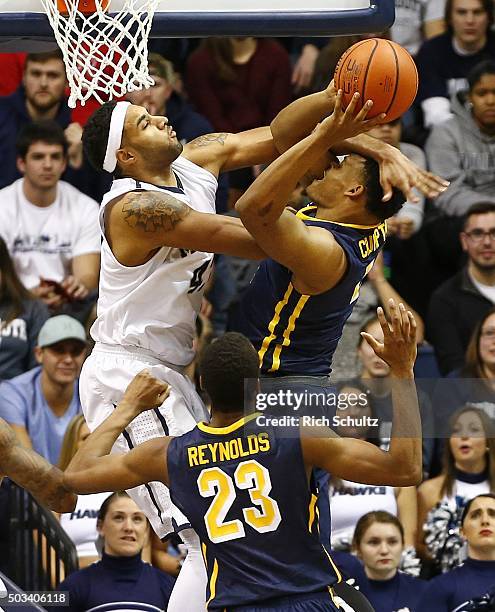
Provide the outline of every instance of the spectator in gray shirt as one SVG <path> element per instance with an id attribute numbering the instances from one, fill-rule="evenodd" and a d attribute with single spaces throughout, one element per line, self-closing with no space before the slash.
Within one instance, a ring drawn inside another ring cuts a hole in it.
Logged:
<path id="1" fill-rule="evenodd" d="M 453 97 L 452 102 L 453 117 L 434 127 L 426 143 L 426 153 L 429 167 L 431 171 L 451 181 L 450 187 L 436 199 L 436 204 L 447 216 L 456 217 L 463 216 L 472 205 L 481 201 L 488 202 L 495 202 L 495 61 L 487 60 L 478 64 L 468 76 L 469 88 L 468 93 L 460 93 Z"/>

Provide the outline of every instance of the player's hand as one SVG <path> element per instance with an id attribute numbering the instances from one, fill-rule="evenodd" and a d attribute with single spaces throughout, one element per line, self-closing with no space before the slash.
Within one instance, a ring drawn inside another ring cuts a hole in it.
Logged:
<path id="1" fill-rule="evenodd" d="M 76 169 L 80 169 L 83 163 L 83 152 L 82 137 L 83 129 L 79 123 L 73 122 L 66 128 L 64 132 L 68 145 L 68 149 L 67 156 L 70 167 Z"/>
<path id="2" fill-rule="evenodd" d="M 414 186 L 418 189 L 428 198 L 434 198 L 438 196 L 446 190 L 450 183 L 446 180 L 427 171 L 420 168 L 394 147 L 388 146 L 385 153 L 380 160 L 380 182 L 384 193 L 383 202 L 388 201 L 392 195 L 392 188 L 396 188 L 402 191 L 404 195 L 409 202 L 417 203 L 420 200 L 413 190 Z"/>
<path id="3" fill-rule="evenodd" d="M 135 411 L 136 416 L 144 411 L 158 407 L 162 405 L 169 395 L 170 389 L 168 384 L 153 377 L 148 370 L 141 370 L 134 378 L 128 386 L 124 394 L 123 401 Z"/>
<path id="4" fill-rule="evenodd" d="M 384 342 L 380 342 L 367 332 L 361 332 L 362 336 L 368 343 L 377 355 L 390 366 L 392 374 L 399 377 L 406 377 L 411 375 L 416 358 L 417 353 L 416 330 L 416 322 L 413 315 L 410 311 L 406 311 L 405 306 L 401 303 L 397 306 L 392 298 L 389 301 L 389 309 L 391 317 L 391 323 L 387 322 L 383 309 L 380 306 L 377 310 L 378 319 L 384 335 Z"/>
<path id="5" fill-rule="evenodd" d="M 338 90 L 335 100 L 335 105 L 333 113 L 319 124 L 316 129 L 317 133 L 325 135 L 328 139 L 329 146 L 350 138 L 367 131 L 383 121 L 385 114 L 383 113 L 372 119 L 367 119 L 367 114 L 371 110 L 373 103 L 371 100 L 367 100 L 361 109 L 357 112 L 357 105 L 359 101 L 360 94 L 356 92 L 345 110 L 343 109 L 342 104 L 343 92 Z"/>

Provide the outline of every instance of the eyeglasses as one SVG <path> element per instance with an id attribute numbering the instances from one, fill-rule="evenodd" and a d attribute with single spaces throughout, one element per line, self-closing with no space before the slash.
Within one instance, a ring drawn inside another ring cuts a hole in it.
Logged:
<path id="1" fill-rule="evenodd" d="M 488 237 L 491 241 L 495 241 L 495 228 L 486 231 L 479 229 L 475 229 L 469 232 L 465 232 L 465 235 L 473 242 L 478 243 L 484 240 L 485 237 Z"/>

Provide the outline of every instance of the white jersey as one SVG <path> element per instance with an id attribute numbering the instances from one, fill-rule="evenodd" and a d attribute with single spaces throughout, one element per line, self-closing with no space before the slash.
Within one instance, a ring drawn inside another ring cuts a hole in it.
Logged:
<path id="1" fill-rule="evenodd" d="M 100 212 L 100 226 L 103 237 L 97 319 L 91 329 L 91 335 L 96 342 L 115 346 L 138 347 L 167 363 L 178 366 L 184 366 L 190 363 L 194 356 L 193 345 L 196 318 L 200 308 L 205 285 L 211 273 L 213 254 L 168 247 L 163 247 L 147 262 L 139 266 L 127 267 L 119 263 L 113 254 L 105 236 L 104 218 L 106 206 L 112 201 L 131 191 L 155 191 L 168 193 L 187 204 L 196 211 L 214 214 L 217 179 L 208 171 L 180 156 L 171 166 L 177 178 L 178 188 L 162 187 L 137 181 L 129 178 L 115 180 L 109 192 L 104 196 Z"/>
<path id="2" fill-rule="evenodd" d="M 99 555 L 95 545 L 98 536 L 97 527 L 97 521 L 98 513 L 105 499 L 109 497 L 112 493 L 96 493 L 98 494 L 82 495 L 78 496 L 76 507 L 73 512 L 60 514 L 60 524 L 76 546 L 78 557 L 95 557 Z"/>
<path id="3" fill-rule="evenodd" d="M 337 549 L 346 549 L 350 546 L 356 524 L 360 517 L 370 511 L 384 510 L 396 516 L 398 512 L 396 497 L 394 488 L 390 486 L 361 484 L 346 480 L 341 480 L 335 485 L 330 486 L 329 493 L 331 516 L 331 547 Z"/>

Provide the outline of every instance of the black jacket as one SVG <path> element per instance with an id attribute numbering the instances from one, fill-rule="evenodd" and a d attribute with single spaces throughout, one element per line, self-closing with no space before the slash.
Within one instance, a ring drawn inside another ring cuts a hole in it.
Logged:
<path id="1" fill-rule="evenodd" d="M 456 369 L 460 368 L 464 363 L 466 349 L 473 331 L 477 323 L 493 306 L 490 300 L 481 294 L 472 281 L 465 266 L 454 276 L 443 283 L 433 294 L 430 302 L 427 320 L 427 337 L 434 347 L 440 371 L 444 376 Z"/>

